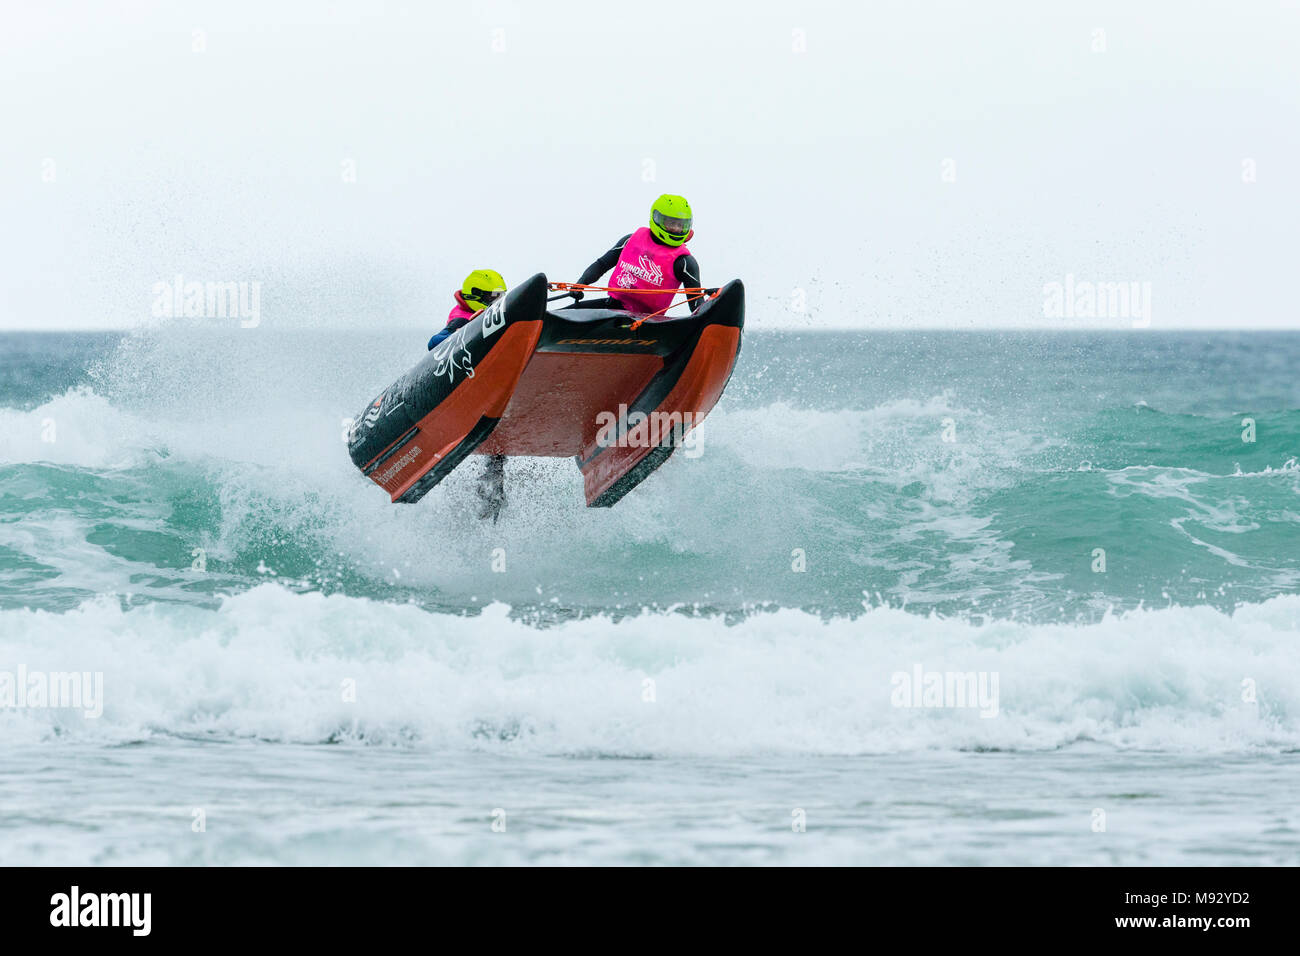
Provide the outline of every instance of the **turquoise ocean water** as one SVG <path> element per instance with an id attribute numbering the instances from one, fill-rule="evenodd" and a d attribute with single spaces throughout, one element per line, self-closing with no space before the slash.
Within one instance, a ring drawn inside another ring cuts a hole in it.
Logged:
<path id="1" fill-rule="evenodd" d="M 419 334 L 304 332 L 174 325 L 126 335 L 0 334 L 0 862 L 1297 863 L 1300 854 L 1300 390 L 1300 333 L 750 333 L 724 399 L 683 451 L 612 510 L 585 510 L 578 471 L 569 460 L 511 461 L 507 512 L 495 527 L 475 518 L 472 459 L 415 507 L 395 507 L 349 463 L 344 421 L 422 353 Z M 102 713 L 4 700 L 4 674 L 102 674 Z M 996 690 L 996 707 L 899 706 L 900 674 L 972 674 Z"/>

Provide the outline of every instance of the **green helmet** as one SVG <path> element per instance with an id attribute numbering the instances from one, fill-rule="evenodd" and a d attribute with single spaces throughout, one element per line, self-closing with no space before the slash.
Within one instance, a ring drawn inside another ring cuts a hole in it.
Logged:
<path id="1" fill-rule="evenodd" d="M 662 242 L 671 246 L 682 246 L 692 235 L 692 214 L 690 205 L 685 198 L 675 195 L 663 194 L 653 203 L 650 221 L 650 228 L 654 236 Z"/>
<path id="2" fill-rule="evenodd" d="M 472 272 L 466 277 L 461 289 L 462 296 L 468 304 L 478 309 L 485 308 L 507 291 L 505 280 L 498 272 L 488 269 L 480 269 Z"/>

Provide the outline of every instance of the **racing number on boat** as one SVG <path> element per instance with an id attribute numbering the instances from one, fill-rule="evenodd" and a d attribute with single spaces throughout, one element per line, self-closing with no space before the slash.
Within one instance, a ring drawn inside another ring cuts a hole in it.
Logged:
<path id="1" fill-rule="evenodd" d="M 503 296 L 488 307 L 483 314 L 481 329 L 481 337 L 485 339 L 496 332 L 504 326 L 505 322 L 504 308 L 505 304 L 505 297 Z"/>

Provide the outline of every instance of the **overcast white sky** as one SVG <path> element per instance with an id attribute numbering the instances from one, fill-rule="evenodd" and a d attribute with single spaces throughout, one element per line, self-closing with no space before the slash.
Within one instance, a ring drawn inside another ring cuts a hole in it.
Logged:
<path id="1" fill-rule="evenodd" d="M 493 266 L 515 281 L 537 271 L 570 281 L 615 239 L 643 223 L 658 192 L 684 193 L 696 211 L 695 251 L 707 284 L 746 279 L 751 324 L 808 327 L 1067 326 L 1043 315 L 1044 285 L 1057 280 L 1151 282 L 1151 327 L 1300 327 L 1295 295 L 1300 204 L 1300 11 L 1296 2 L 783 2 L 422 2 L 4 3 L 0 11 L 0 329 L 126 327 L 148 319 L 156 281 L 260 281 L 262 322 L 290 326 L 432 325 L 446 317 L 451 291 L 472 267 Z M 1131 322 L 1097 319 L 1075 324 L 1123 328 Z M 355 163 L 356 182 L 344 182 L 344 162 Z"/>

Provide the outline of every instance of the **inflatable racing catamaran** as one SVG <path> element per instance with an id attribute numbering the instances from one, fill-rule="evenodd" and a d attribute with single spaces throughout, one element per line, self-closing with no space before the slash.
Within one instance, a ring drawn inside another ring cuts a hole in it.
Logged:
<path id="1" fill-rule="evenodd" d="M 416 502 L 472 453 L 511 456 L 573 457 L 583 476 L 587 506 L 610 507 L 661 465 L 718 401 L 738 357 L 744 318 L 744 289 L 737 279 L 713 293 L 692 315 L 651 318 L 608 308 L 571 308 L 548 311 L 547 290 L 575 288 L 565 284 L 550 285 L 541 273 L 520 284 L 449 336 L 354 419 L 349 434 L 349 453 L 357 467 L 397 502 Z"/>

